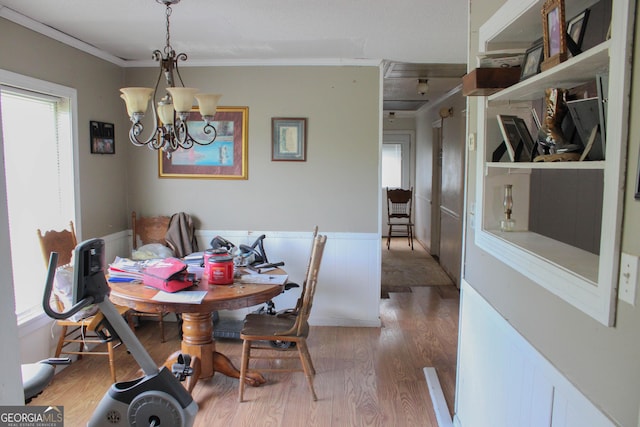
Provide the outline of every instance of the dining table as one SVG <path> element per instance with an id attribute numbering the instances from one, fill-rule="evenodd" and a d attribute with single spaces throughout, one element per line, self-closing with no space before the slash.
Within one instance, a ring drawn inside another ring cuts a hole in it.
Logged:
<path id="1" fill-rule="evenodd" d="M 215 372 L 234 378 L 240 378 L 240 373 L 227 356 L 216 351 L 215 340 L 213 334 L 214 327 L 213 313 L 219 310 L 233 310 L 251 307 L 267 302 L 284 291 L 286 272 L 279 268 L 269 272 L 269 278 L 278 280 L 266 280 L 260 283 L 250 283 L 235 277 L 233 284 L 227 285 L 212 285 L 205 279 L 197 281 L 190 287 L 173 295 L 168 296 L 163 292 L 142 282 L 123 282 L 109 281 L 110 299 L 114 304 L 125 306 L 137 311 L 148 313 L 172 312 L 180 314 L 182 321 L 182 338 L 180 351 L 172 354 L 164 365 L 170 368 L 178 354 L 189 355 L 192 361 L 194 378 L 187 379 L 187 388 L 191 391 L 199 379 L 211 378 Z M 251 373 L 243 380 L 250 386 L 259 386 L 266 381 L 260 373 Z M 180 292 L 203 291 L 205 296 L 199 301 L 184 301 Z"/>

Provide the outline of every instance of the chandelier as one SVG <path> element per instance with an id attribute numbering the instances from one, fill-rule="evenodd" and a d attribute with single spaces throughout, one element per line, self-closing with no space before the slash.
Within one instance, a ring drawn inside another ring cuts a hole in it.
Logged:
<path id="1" fill-rule="evenodd" d="M 165 151 L 168 157 L 179 148 L 187 149 L 192 148 L 194 144 L 205 145 L 211 144 L 216 139 L 217 131 L 211 123 L 215 114 L 220 94 L 200 94 L 198 89 L 185 87 L 178 68 L 178 61 L 185 61 L 188 56 L 184 53 L 176 54 L 171 45 L 170 38 L 170 16 L 172 12 L 171 5 L 177 4 L 181 0 L 155 0 L 166 6 L 166 44 L 163 52 L 155 50 L 152 55 L 154 60 L 159 61 L 160 71 L 154 88 L 136 87 L 120 88 L 132 125 L 129 132 L 129 137 L 132 143 L 137 146 L 146 146 L 152 149 Z M 207 140 L 196 139 L 191 135 L 187 124 L 193 105 L 194 98 L 197 100 L 200 114 L 204 123 L 202 133 Z M 155 129 L 146 140 L 140 139 L 144 129 L 142 122 L 150 102 L 153 114 L 153 121 L 156 125 Z M 167 86 L 165 95 L 156 103 L 158 88 L 162 75 L 165 76 Z M 175 86 L 174 71 L 179 79 L 180 86 Z"/>

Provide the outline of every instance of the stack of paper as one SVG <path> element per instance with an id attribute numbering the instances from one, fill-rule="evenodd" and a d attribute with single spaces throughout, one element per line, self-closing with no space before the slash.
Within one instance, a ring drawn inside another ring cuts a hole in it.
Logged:
<path id="1" fill-rule="evenodd" d="M 202 252 L 195 252 L 188 255 L 187 255 L 181 259 L 190 266 L 193 265 L 197 266 L 201 266 L 203 265 L 204 257 L 204 252 L 200 251 Z"/>
<path id="2" fill-rule="evenodd" d="M 141 281 L 143 276 L 142 271 L 145 264 L 143 261 L 136 261 L 126 258 L 116 257 L 113 263 L 109 265 L 109 280 L 114 282 L 121 281 L 133 281 L 137 280 Z"/>

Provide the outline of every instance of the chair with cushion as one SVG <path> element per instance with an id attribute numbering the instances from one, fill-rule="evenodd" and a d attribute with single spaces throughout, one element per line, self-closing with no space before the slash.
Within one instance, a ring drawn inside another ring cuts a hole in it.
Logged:
<path id="1" fill-rule="evenodd" d="M 115 344 L 111 341 L 106 342 L 107 351 L 96 351 L 95 347 L 105 342 L 95 332 L 96 326 L 105 318 L 95 307 L 94 314 L 85 317 L 79 316 L 55 321 L 62 328 L 55 353 L 57 359 L 61 354 L 72 355 L 77 355 L 79 360 L 83 355 L 107 356 L 108 358 L 113 382 L 116 383 L 116 373 L 114 353 Z M 65 310 L 64 300 L 70 298 L 70 290 L 73 285 L 72 274 L 70 268 L 73 252 L 77 244 L 77 240 L 73 223 L 71 220 L 69 230 L 49 230 L 43 234 L 39 228 L 37 232 L 45 265 L 48 265 L 51 252 L 58 252 L 58 260 L 56 278 L 57 282 L 65 281 L 65 277 L 72 279 L 66 281 L 68 286 L 66 288 L 56 285 L 57 289 L 52 294 L 54 306 L 60 313 Z M 130 310 L 126 307 L 116 306 L 120 314 L 126 316 L 131 327 Z M 73 346 L 77 346 L 77 350 L 73 350 Z"/>
<path id="2" fill-rule="evenodd" d="M 170 220 L 170 216 L 138 216 L 134 210 L 132 213 L 132 249 L 135 251 L 144 245 L 155 244 L 161 244 L 168 247 L 166 240 L 166 235 L 169 228 Z M 138 317 L 150 317 L 157 318 L 159 323 L 161 342 L 165 342 L 164 325 L 164 317 L 168 315 L 168 312 L 158 313 L 146 313 L 133 310 L 131 316 Z"/>
<path id="3" fill-rule="evenodd" d="M 412 221 L 412 206 L 413 186 L 409 190 L 397 188 L 398 189 L 386 189 L 387 197 L 388 222 L 387 248 L 390 249 L 391 238 L 395 232 L 399 232 L 401 237 L 407 237 L 409 245 L 413 251 L 413 229 L 414 225 Z M 396 231 L 396 228 L 400 228 L 400 231 Z"/>
<path id="4" fill-rule="evenodd" d="M 256 314 L 250 314 L 246 316 L 240 336 L 243 341 L 243 345 L 240 378 L 246 378 L 247 373 L 253 370 L 249 366 L 251 359 L 265 359 L 274 361 L 270 368 L 256 367 L 255 371 L 266 372 L 304 372 L 314 401 L 318 400 L 313 385 L 313 378 L 315 371 L 307 345 L 306 339 L 309 333 L 308 319 L 310 314 L 315 293 L 320 265 L 326 241 L 326 236 L 317 234 L 314 238 L 306 277 L 303 284 L 302 292 L 295 309 L 280 315 Z M 299 358 L 301 367 L 296 366 L 290 367 L 278 367 L 281 360 Z M 239 384 L 239 402 L 243 401 L 245 382 L 241 380 Z M 296 344 L 286 347 L 275 347 L 266 343 L 273 342 Z M 287 356 L 286 353 L 297 351 L 297 356 Z"/>

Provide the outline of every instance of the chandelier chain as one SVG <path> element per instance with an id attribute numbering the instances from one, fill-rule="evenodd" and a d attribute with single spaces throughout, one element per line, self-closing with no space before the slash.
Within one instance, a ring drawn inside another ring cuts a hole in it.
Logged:
<path id="1" fill-rule="evenodd" d="M 170 42 L 170 17 L 172 13 L 172 9 L 170 5 L 168 3 L 166 6 L 166 45 L 164 49 L 165 53 L 166 54 L 170 54 L 173 49 Z"/>

